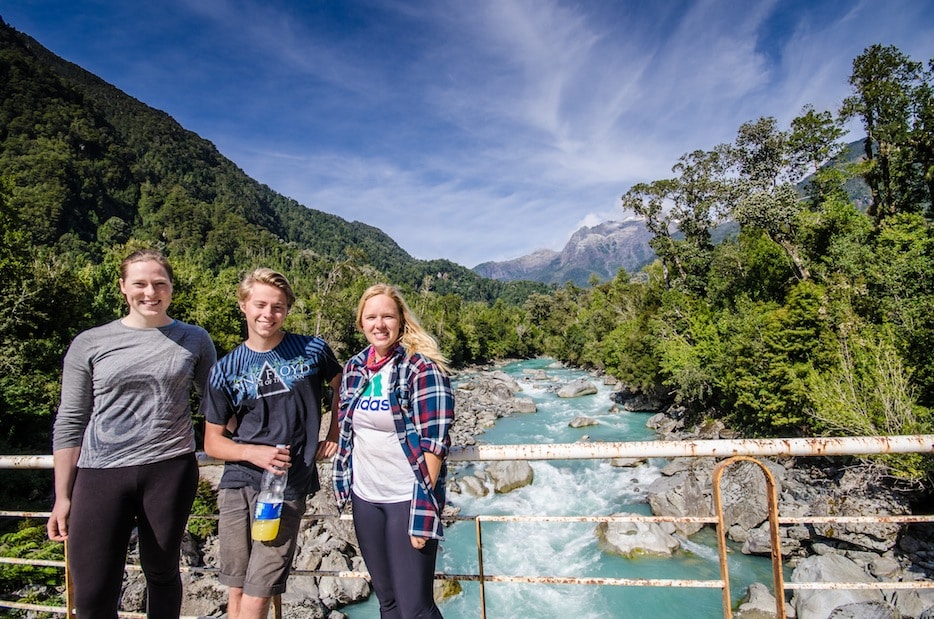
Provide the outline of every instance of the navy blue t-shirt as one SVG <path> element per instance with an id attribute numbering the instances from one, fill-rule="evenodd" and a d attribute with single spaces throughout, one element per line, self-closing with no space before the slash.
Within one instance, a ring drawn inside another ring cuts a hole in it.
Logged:
<path id="1" fill-rule="evenodd" d="M 242 344 L 221 359 L 213 366 L 200 409 L 207 422 L 226 426 L 232 417 L 237 419 L 231 438 L 238 443 L 273 445 L 280 444 L 291 445 L 291 465 L 285 498 L 294 499 L 316 492 L 320 487 L 314 460 L 320 430 L 321 404 L 325 386 L 342 370 L 329 346 L 320 338 L 286 333 L 281 343 L 269 352 L 257 352 Z M 219 488 L 259 487 L 263 470 L 247 462 L 226 462 Z"/>

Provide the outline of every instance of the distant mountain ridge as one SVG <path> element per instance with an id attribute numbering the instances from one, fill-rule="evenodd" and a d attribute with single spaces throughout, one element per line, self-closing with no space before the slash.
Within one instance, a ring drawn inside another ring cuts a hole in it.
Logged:
<path id="1" fill-rule="evenodd" d="M 481 276 L 501 281 L 529 281 L 560 285 L 570 281 L 579 286 L 589 285 L 590 277 L 595 275 L 603 282 L 615 277 L 621 268 L 633 274 L 654 261 L 655 255 L 648 243 L 653 237 L 642 221 L 631 219 L 624 221 L 608 221 L 592 227 L 585 226 L 576 231 L 561 252 L 543 248 L 521 257 L 505 261 L 490 261 L 479 264 L 472 270 Z M 856 206 L 865 211 L 871 200 L 869 189 L 862 177 L 855 175 L 846 180 L 845 191 Z M 827 166 L 844 166 L 860 161 L 863 157 L 864 137 L 847 143 L 842 150 Z M 714 244 L 738 233 L 738 225 L 731 220 L 711 229 Z M 799 190 L 803 191 L 811 180 L 810 175 L 798 183 Z"/>
<path id="2" fill-rule="evenodd" d="M 648 244 L 652 236 L 642 221 L 637 220 L 607 221 L 592 227 L 585 226 L 576 231 L 561 251 L 542 249 L 512 260 L 483 262 L 472 269 L 481 276 L 503 281 L 528 280 L 560 285 L 570 281 L 579 286 L 586 286 L 594 275 L 602 281 L 613 279 L 622 268 L 631 273 L 637 271 L 654 260 L 655 254 Z"/>

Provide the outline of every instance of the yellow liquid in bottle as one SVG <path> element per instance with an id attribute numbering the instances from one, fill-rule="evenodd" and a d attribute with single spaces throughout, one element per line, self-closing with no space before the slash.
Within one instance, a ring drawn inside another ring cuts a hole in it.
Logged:
<path id="1" fill-rule="evenodd" d="M 277 519 L 254 520 L 252 527 L 252 538 L 257 541 L 270 541 L 276 539 L 279 529 L 280 519 L 276 518 Z"/>

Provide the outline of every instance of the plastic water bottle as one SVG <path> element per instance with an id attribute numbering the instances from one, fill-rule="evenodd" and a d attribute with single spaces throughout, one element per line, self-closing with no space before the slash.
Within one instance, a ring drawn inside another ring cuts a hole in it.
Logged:
<path id="1" fill-rule="evenodd" d="M 252 528 L 252 539 L 258 541 L 270 541 L 275 539 L 278 533 L 285 489 L 287 481 L 287 474 L 277 475 L 267 470 L 263 474 L 260 492 L 255 507 Z M 286 445 L 276 445 L 281 449 Z"/>

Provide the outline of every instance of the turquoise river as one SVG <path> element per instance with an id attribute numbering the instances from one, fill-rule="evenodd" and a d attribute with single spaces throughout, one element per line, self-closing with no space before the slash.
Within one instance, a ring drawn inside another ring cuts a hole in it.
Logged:
<path id="1" fill-rule="evenodd" d="M 484 523 L 483 527 L 484 573 L 518 576 L 571 576 L 605 578 L 714 580 L 720 578 L 715 533 L 708 529 L 686 540 L 673 557 L 629 559 L 604 552 L 598 546 L 594 523 Z M 534 483 L 504 495 L 490 494 L 480 498 L 449 492 L 449 499 L 465 516 L 478 514 L 555 516 L 610 515 L 619 512 L 650 514 L 645 492 L 667 461 L 654 459 L 634 468 L 619 468 L 601 460 L 533 461 Z M 476 438 L 480 444 L 524 444 L 571 443 L 588 436 L 592 441 L 643 441 L 657 438 L 646 426 L 649 413 L 613 411 L 612 389 L 593 379 L 599 393 L 578 398 L 557 398 L 556 387 L 587 375 L 584 371 L 564 368 L 545 358 L 508 364 L 502 368 L 522 385 L 520 396 L 533 398 L 539 411 L 532 414 L 516 414 L 500 419 L 495 426 Z M 719 588 L 645 587 L 594 585 L 487 583 L 485 587 L 486 615 L 489 619 L 563 618 L 576 619 L 664 619 L 669 618 L 712 619 L 723 616 Z M 437 568 L 444 573 L 478 573 L 478 563 L 475 525 L 470 521 L 459 521 L 447 528 Z M 734 605 L 751 582 L 772 583 L 769 558 L 744 556 L 735 546 L 730 553 L 730 579 Z M 482 615 L 478 582 L 462 582 L 464 592 L 440 605 L 445 619 L 477 619 Z M 352 619 L 378 618 L 380 612 L 374 595 L 368 601 L 340 609 Z M 483 463 L 452 464 L 451 474 L 454 478 L 470 474 Z M 594 418 L 599 424 L 579 429 L 568 424 L 579 415 Z M 530 380 L 530 370 L 545 370 L 549 381 Z"/>

